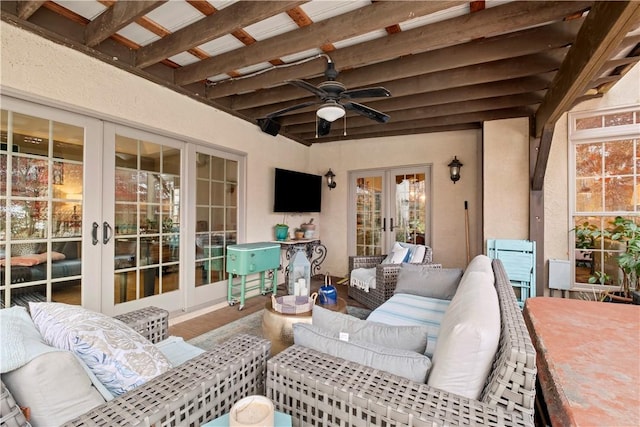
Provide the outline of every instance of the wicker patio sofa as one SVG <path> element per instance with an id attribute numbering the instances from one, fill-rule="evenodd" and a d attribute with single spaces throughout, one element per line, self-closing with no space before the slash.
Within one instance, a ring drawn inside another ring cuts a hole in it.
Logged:
<path id="1" fill-rule="evenodd" d="M 350 256 L 348 266 L 350 275 L 354 269 L 361 268 L 376 268 L 376 286 L 367 292 L 364 290 L 354 286 L 349 286 L 348 291 L 349 296 L 372 310 L 378 307 L 392 296 L 396 286 L 398 274 L 401 266 L 400 264 L 381 264 L 387 255 L 378 255 L 376 256 Z M 421 264 L 431 264 L 432 262 L 432 247 L 426 246 L 425 254 Z M 432 264 L 439 268 L 440 264 Z"/>
<path id="2" fill-rule="evenodd" d="M 299 345 L 294 345 L 268 361 L 267 376 L 267 396 L 274 402 L 276 410 L 291 414 L 295 425 L 370 426 L 424 426 L 449 425 L 533 426 L 536 372 L 536 355 L 513 291 L 501 261 L 495 259 L 492 263 L 500 309 L 501 330 L 499 344 L 488 379 L 478 400 L 470 399 L 403 378 L 389 373 L 325 354 Z"/>
<path id="3" fill-rule="evenodd" d="M 228 412 L 234 403 L 245 396 L 264 393 L 266 362 L 270 352 L 270 341 L 250 335 L 240 334 L 208 351 L 203 353 L 132 390 L 98 406 L 65 424 L 69 426 L 133 426 L 137 425 L 154 426 L 199 426 Z M 153 306 L 116 317 L 155 343 L 168 338 L 168 312 Z M 1 408 L 10 408 L 10 398 L 3 383 Z M 6 419 L 7 425 L 27 425 L 20 422 L 21 413 L 17 413 L 11 423 Z"/>

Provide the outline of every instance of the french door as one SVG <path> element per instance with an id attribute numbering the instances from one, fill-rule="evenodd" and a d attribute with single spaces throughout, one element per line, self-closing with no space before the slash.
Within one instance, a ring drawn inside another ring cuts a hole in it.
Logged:
<path id="1" fill-rule="evenodd" d="M 174 312 L 226 300 L 226 247 L 244 240 L 244 207 L 245 156 L 211 148 L 9 97 L 1 96 L 0 124 L 0 306 L 25 305 L 30 301 L 53 301 L 79 305 L 108 314 L 117 314 L 152 304 Z"/>
<path id="2" fill-rule="evenodd" d="M 431 239 L 430 230 L 430 212 L 431 208 L 430 197 L 430 165 L 390 169 L 350 172 L 350 189 L 349 187 L 350 210 L 348 221 L 349 239 L 349 255 L 378 255 L 387 253 L 394 241 L 424 244 L 429 244 Z"/>
<path id="3" fill-rule="evenodd" d="M 91 223 L 101 218 L 102 192 L 93 184 L 101 175 L 100 147 L 102 124 L 98 120 L 3 96 L 1 114 L 0 137 L 0 295 L 3 307 L 18 304 L 26 305 L 30 301 L 58 301 L 82 305 L 91 309 L 100 310 L 100 279 L 101 247 L 91 245 Z"/>
<path id="4" fill-rule="evenodd" d="M 180 247 L 182 219 L 181 199 L 184 143 L 176 140 L 122 126 L 106 123 L 104 127 L 103 171 L 103 222 L 92 224 L 100 236 L 103 253 L 102 276 L 102 311 L 111 315 L 150 305 L 156 305 L 171 311 L 179 310 L 184 304 Z"/>

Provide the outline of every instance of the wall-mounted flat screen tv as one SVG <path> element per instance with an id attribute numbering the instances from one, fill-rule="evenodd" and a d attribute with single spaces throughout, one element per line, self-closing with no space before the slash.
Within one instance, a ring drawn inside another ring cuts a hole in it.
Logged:
<path id="1" fill-rule="evenodd" d="M 295 171 L 275 168 L 274 203 L 274 212 L 286 213 L 287 212 L 321 212 L 321 194 L 322 176 L 304 173 Z"/>

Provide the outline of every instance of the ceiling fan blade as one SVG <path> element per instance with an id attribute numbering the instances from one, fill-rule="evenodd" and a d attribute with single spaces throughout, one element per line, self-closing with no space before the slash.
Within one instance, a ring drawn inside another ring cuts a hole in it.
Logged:
<path id="1" fill-rule="evenodd" d="M 378 111 L 374 109 L 358 103 L 352 102 L 348 102 L 341 104 L 348 110 L 354 111 L 357 113 L 380 123 L 384 123 L 389 122 L 390 116 L 384 113 Z"/>
<path id="2" fill-rule="evenodd" d="M 328 121 L 318 117 L 317 128 L 317 135 L 318 137 L 327 135 L 330 133 L 331 127 L 331 122 Z"/>
<path id="3" fill-rule="evenodd" d="M 359 89 L 347 90 L 341 93 L 341 98 L 347 99 L 362 98 L 385 97 L 390 97 L 391 93 L 387 89 L 383 87 L 370 87 L 368 88 L 363 88 Z"/>
<path id="4" fill-rule="evenodd" d="M 295 86 L 306 90 L 321 98 L 323 98 L 328 95 L 325 91 L 312 85 L 306 81 L 294 79 L 295 80 L 287 80 L 286 83 L 290 84 Z"/>
<path id="5" fill-rule="evenodd" d="M 284 114 L 290 111 L 296 110 L 299 109 L 312 105 L 316 104 L 320 101 L 309 101 L 304 103 L 303 103 L 284 108 L 280 110 L 270 113 L 265 117 L 268 118 L 274 118 Z"/>

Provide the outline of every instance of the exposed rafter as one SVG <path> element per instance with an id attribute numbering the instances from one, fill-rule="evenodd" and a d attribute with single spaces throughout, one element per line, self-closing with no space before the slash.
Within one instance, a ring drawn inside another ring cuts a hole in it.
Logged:
<path id="1" fill-rule="evenodd" d="M 602 2 L 587 15 L 593 1 L 375 1 L 341 2 L 269 1 L 212 2 L 201 0 L 176 0 L 171 2 L 95 0 L 64 2 L 50 1 L 0 1 L 3 20 L 175 91 L 255 124 L 258 119 L 285 108 L 289 111 L 271 118 L 280 123 L 280 134 L 305 145 L 338 140 L 480 128 L 483 121 L 513 117 L 554 116 L 582 100 L 600 96 L 640 59 L 640 30 L 632 31 L 634 16 L 628 15 L 628 26 L 617 14 L 602 10 L 632 7 L 633 2 Z M 326 81 L 327 57 L 328 53 L 339 73 L 336 79 L 348 89 L 383 86 L 391 92 L 392 97 L 361 98 L 356 101 L 374 110 L 347 110 L 346 120 L 335 121 L 326 135 L 316 138 L 316 112 L 320 100 L 310 92 L 284 82 L 300 78 L 314 87 Z M 383 125 L 367 117 L 381 118 L 370 111 L 387 113 L 391 118 Z M 540 162 L 535 177 L 537 183 L 543 178 L 545 163 Z M 607 40 L 594 49 L 590 43 L 597 38 Z M 574 87 L 561 84 L 566 80 L 580 83 Z M 581 40 L 581 33 L 590 33 L 587 41 Z M 541 155 L 548 148 L 543 137 Z M 590 19 L 595 23 L 592 28 L 584 25 Z"/>

